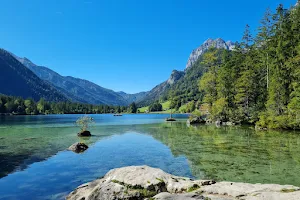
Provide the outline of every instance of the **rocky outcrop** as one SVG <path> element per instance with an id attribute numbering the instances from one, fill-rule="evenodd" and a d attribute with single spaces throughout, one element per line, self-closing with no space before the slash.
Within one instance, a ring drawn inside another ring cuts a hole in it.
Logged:
<path id="1" fill-rule="evenodd" d="M 205 53 L 209 48 L 213 47 L 219 49 L 223 49 L 232 50 L 234 47 L 235 46 L 233 42 L 231 41 L 227 41 L 226 43 L 223 39 L 219 38 L 215 40 L 211 39 L 206 40 L 201 46 L 194 50 L 192 52 L 189 57 L 186 67 L 187 68 L 191 67 L 198 59 L 201 55 Z"/>
<path id="2" fill-rule="evenodd" d="M 170 77 L 167 81 L 168 84 L 172 85 L 178 81 L 179 79 L 183 77 L 185 73 L 181 71 L 173 70 Z"/>
<path id="3" fill-rule="evenodd" d="M 81 153 L 88 149 L 88 146 L 87 145 L 83 143 L 77 143 L 79 142 L 75 143 L 68 148 L 68 150 L 72 151 L 76 153 Z"/>
<path id="4" fill-rule="evenodd" d="M 194 180 L 183 177 L 174 176 L 159 169 L 146 166 L 130 166 L 109 171 L 103 178 L 82 185 L 68 195 L 66 199 L 71 200 L 108 200 L 119 199 L 136 200 L 149 199 L 153 200 L 172 199 L 185 200 L 192 199 L 215 200 L 231 200 L 235 199 L 252 200 L 275 200 L 284 199 L 295 200 L 300 198 L 300 188 L 289 185 L 263 184 L 254 184 L 227 182 L 218 182 L 206 180 Z"/>
<path id="5" fill-rule="evenodd" d="M 181 71 L 173 70 L 168 80 L 167 80 L 160 84 L 156 86 L 151 90 L 142 98 L 137 101 L 137 103 L 141 106 L 147 106 L 151 104 L 156 100 L 160 99 L 163 95 L 167 94 L 170 89 L 172 85 L 176 84 L 180 79 L 184 77 L 185 73 L 186 72 Z"/>

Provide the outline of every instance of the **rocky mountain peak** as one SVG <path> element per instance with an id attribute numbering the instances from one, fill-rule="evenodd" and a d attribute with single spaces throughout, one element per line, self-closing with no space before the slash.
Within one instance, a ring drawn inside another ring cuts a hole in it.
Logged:
<path id="1" fill-rule="evenodd" d="M 184 76 L 185 73 L 181 71 L 173 70 L 171 74 L 169 80 L 168 78 L 167 83 L 171 85 L 175 83 L 183 76 Z"/>
<path id="2" fill-rule="evenodd" d="M 214 39 L 209 38 L 199 47 L 198 48 L 193 50 L 188 60 L 186 67 L 187 68 L 191 67 L 198 59 L 198 58 L 210 48 L 212 47 L 220 49 L 224 49 L 231 50 L 234 48 L 234 43 L 231 41 L 229 41 L 225 42 L 222 38 L 218 38 L 214 40 Z"/>

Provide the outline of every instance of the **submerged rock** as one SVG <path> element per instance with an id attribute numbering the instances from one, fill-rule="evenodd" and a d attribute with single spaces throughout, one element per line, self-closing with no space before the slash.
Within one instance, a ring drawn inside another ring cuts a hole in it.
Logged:
<path id="1" fill-rule="evenodd" d="M 300 194 L 299 187 L 288 185 L 283 186 L 274 184 L 255 184 L 224 182 L 218 182 L 206 180 L 194 180 L 183 177 L 174 176 L 159 169 L 146 166 L 131 166 L 129 167 L 119 168 L 111 170 L 102 178 L 82 185 L 68 195 L 66 199 L 71 200 L 112 200 L 116 199 L 139 200 L 146 199 L 157 200 L 170 199 L 186 200 L 190 199 L 221 200 L 231 200 L 235 199 L 254 200 L 275 200 L 284 199 L 295 200 L 300 198 Z"/>
<path id="2" fill-rule="evenodd" d="M 77 134 L 79 137 L 90 137 L 91 135 L 90 131 L 83 131 Z"/>
<path id="3" fill-rule="evenodd" d="M 88 149 L 88 146 L 87 145 L 83 143 L 77 143 L 79 142 L 75 143 L 68 148 L 68 150 L 72 151 L 76 153 L 81 153 Z"/>

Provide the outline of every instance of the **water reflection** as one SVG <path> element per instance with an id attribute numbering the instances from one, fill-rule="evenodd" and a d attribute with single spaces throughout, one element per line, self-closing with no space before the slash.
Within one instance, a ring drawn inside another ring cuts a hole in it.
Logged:
<path id="1" fill-rule="evenodd" d="M 172 126 L 166 128 L 164 124 L 162 127 L 150 128 L 148 132 L 155 138 L 160 141 L 169 146 L 174 156 L 183 155 L 187 157 L 191 164 L 190 165 L 193 175 L 199 178 L 212 178 L 218 180 L 223 180 L 256 183 L 272 183 L 300 185 L 300 178 L 295 176 L 300 169 L 300 137 L 299 133 L 293 132 L 272 131 L 266 132 L 257 132 L 250 127 L 225 127 L 217 128 L 213 126 L 202 126 L 186 128 L 184 124 L 176 124 L 176 127 Z"/>
<path id="2" fill-rule="evenodd" d="M 296 176 L 300 169 L 300 135 L 296 132 L 271 131 L 267 132 L 256 132 L 252 127 L 223 127 L 217 128 L 213 126 L 188 126 L 183 122 L 167 123 L 163 122 L 164 116 L 152 116 L 142 115 L 141 121 L 133 114 L 122 122 L 115 121 L 115 117 L 108 121 L 108 125 L 104 125 L 103 118 L 99 118 L 99 124 L 93 127 L 91 131 L 95 136 L 88 138 L 77 138 L 78 128 L 68 125 L 75 117 L 64 119 L 56 124 L 53 120 L 46 119 L 47 123 L 38 123 L 34 125 L 31 119 L 20 122 L 19 121 L 0 123 L 0 176 L 4 177 L 0 181 L 0 199 L 60 199 L 77 186 L 83 183 L 104 175 L 107 171 L 113 168 L 131 165 L 147 165 L 160 168 L 172 174 L 197 178 L 247 182 L 254 183 L 272 183 L 300 185 L 300 177 Z M 81 154 L 77 154 L 64 150 L 71 145 L 79 141 L 87 143 L 90 147 L 87 151 Z M 149 124 L 145 124 L 148 118 Z M 11 128 L 8 124 L 14 124 Z M 45 121 L 42 116 L 41 121 Z"/>
<path id="3" fill-rule="evenodd" d="M 66 194 L 79 185 L 85 182 L 90 181 L 102 176 L 111 169 L 131 165 L 147 165 L 161 168 L 166 171 L 173 174 L 192 177 L 192 173 L 189 169 L 188 160 L 183 156 L 173 156 L 169 148 L 150 136 L 135 132 L 127 131 L 126 129 L 121 135 L 114 135 L 110 137 L 103 138 L 99 141 L 91 145 L 91 148 L 81 154 L 76 154 L 69 151 L 64 151 L 42 162 L 34 163 L 30 165 L 26 170 L 13 173 L 1 179 L 0 180 L 0 187 L 2 188 L 0 192 L 0 199 L 52 199 L 63 198 Z"/>

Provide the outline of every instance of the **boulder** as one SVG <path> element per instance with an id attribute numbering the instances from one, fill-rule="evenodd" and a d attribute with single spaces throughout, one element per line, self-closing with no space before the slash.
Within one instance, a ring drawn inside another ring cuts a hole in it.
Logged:
<path id="1" fill-rule="evenodd" d="M 264 131 L 268 130 L 268 128 L 259 126 L 257 125 L 255 125 L 255 129 L 257 130 Z"/>
<path id="2" fill-rule="evenodd" d="M 226 122 L 222 122 L 222 125 L 227 126 L 234 126 L 236 124 L 233 122 L 228 121 Z"/>
<path id="3" fill-rule="evenodd" d="M 90 137 L 91 135 L 90 131 L 81 131 L 83 132 L 79 132 L 77 135 L 80 137 Z"/>
<path id="4" fill-rule="evenodd" d="M 83 143 L 77 143 L 79 142 L 75 143 L 68 148 L 68 150 L 72 151 L 76 153 L 81 153 L 88 149 L 88 146 L 87 145 Z"/>
<path id="5" fill-rule="evenodd" d="M 205 120 L 200 117 L 194 117 L 189 119 L 188 118 L 187 123 L 191 125 L 196 124 L 204 124 L 207 122 Z"/>
<path id="6" fill-rule="evenodd" d="M 217 126 L 221 126 L 221 124 L 222 122 L 218 120 L 216 121 L 215 122 L 216 127 Z"/>
<path id="7" fill-rule="evenodd" d="M 284 199 L 295 200 L 300 198 L 300 188 L 290 185 L 262 184 L 232 183 L 234 182 L 218 182 L 207 180 L 194 180 L 184 177 L 174 176 L 159 169 L 146 166 L 131 166 L 129 167 L 119 168 L 111 170 L 103 177 L 92 182 L 81 185 L 67 196 L 66 200 L 111 200 L 115 199 L 140 200 L 144 199 L 153 200 L 173 199 L 182 200 L 194 199 L 217 200 L 232 200 L 236 199 L 253 200 L 275 200 Z"/>

